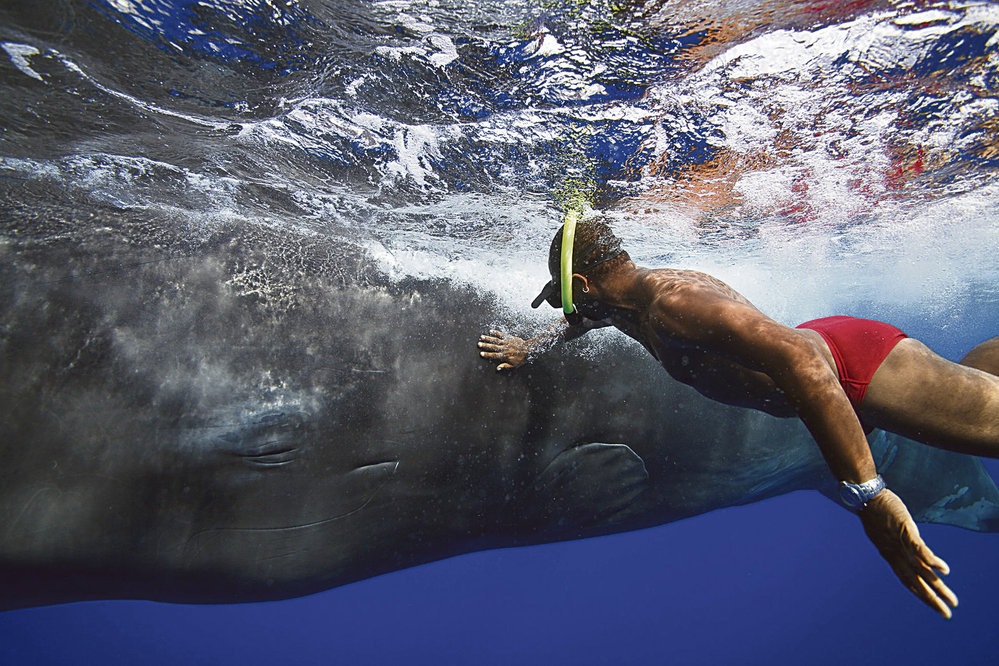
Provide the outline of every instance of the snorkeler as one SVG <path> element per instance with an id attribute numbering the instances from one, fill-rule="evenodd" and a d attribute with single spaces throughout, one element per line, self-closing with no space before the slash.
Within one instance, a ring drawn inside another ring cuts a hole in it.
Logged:
<path id="1" fill-rule="evenodd" d="M 725 283 L 706 274 L 689 270 L 649 269 L 635 265 L 607 224 L 597 218 L 577 222 L 578 213 L 571 213 L 552 243 L 549 256 L 550 281 L 531 305 L 536 308 L 544 301 L 564 311 L 565 317 L 537 337 L 525 340 L 493 330 L 478 341 L 481 356 L 499 362 L 497 370 L 514 369 L 559 343 L 579 337 L 595 327 L 614 326 L 642 344 L 672 377 L 723 403 L 757 409 L 779 417 L 800 417 L 814 438 L 839 485 L 843 502 L 858 513 L 868 536 L 905 586 L 947 619 L 958 599 L 937 574 L 949 574 L 949 568 L 924 542 L 903 501 L 883 486 L 865 437 L 865 428 L 881 428 L 930 445 L 971 454 L 999 457 L 999 355 L 999 337 L 980 344 L 958 364 L 945 360 L 889 324 L 847 317 L 825 318 L 790 328 L 770 319 Z"/>

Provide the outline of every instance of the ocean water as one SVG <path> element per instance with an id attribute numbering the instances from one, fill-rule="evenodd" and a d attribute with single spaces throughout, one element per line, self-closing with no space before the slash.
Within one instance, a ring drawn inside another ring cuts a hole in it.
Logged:
<path id="1" fill-rule="evenodd" d="M 951 359 L 999 331 L 998 99 L 999 7 L 991 3 L 668 1 L 642 3 L 406 0 L 325 2 L 110 0 L 42 3 L 8 0 L 0 5 L 0 179 L 43 185 L 72 198 L 83 211 L 97 206 L 172 215 L 192 229 L 223 223 L 353 237 L 391 278 L 440 276 L 493 296 L 518 330 L 533 331 L 552 316 L 527 306 L 546 277 L 546 248 L 567 204 L 581 197 L 608 214 L 636 262 L 704 269 L 727 281 L 773 317 L 788 324 L 835 312 L 886 319 Z M 864 537 L 856 518 L 814 492 L 800 492 L 643 531 L 559 544 L 470 554 L 388 574 L 300 599 L 230 606 L 190 606 L 131 601 L 92 602 L 0 613 L 0 663 L 687 664 L 996 663 L 999 537 L 932 525 L 920 528 L 932 548 L 949 562 L 961 605 L 950 623 L 937 618 L 901 587 Z"/>

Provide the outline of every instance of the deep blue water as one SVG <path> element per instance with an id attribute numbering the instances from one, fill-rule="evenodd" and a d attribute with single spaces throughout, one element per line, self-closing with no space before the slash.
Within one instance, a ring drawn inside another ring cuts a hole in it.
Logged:
<path id="1" fill-rule="evenodd" d="M 991 3 L 710 3 L 660 2 L 624 11 L 602 2 L 267 2 L 98 0 L 56 3 L 6 2 L 0 10 L 0 78 L 8 91 L 0 102 L 0 168 L 6 178 L 47 178 L 86 202 L 172 211 L 193 224 L 221 217 L 253 224 L 348 229 L 396 276 L 438 274 L 490 291 L 495 273 L 508 276 L 499 297 L 526 328 L 541 321 L 525 306 L 544 277 L 544 248 L 567 196 L 581 193 L 611 214 L 636 259 L 651 265 L 674 263 L 716 272 L 772 315 L 788 323 L 835 312 L 888 319 L 952 359 L 999 330 L 999 246 L 995 141 L 998 11 Z M 0 614 L 0 664 L 135 663 L 551 664 L 996 663 L 999 537 L 935 525 L 920 527 L 927 541 L 953 568 L 949 582 L 962 601 L 953 620 L 946 623 L 913 599 L 875 553 L 854 517 L 816 493 L 801 492 L 638 532 L 553 545 L 464 555 L 290 601 L 214 607 L 109 600 Z"/>
<path id="2" fill-rule="evenodd" d="M 376 578 L 298 600 L 224 607 L 177 606 L 144 602 L 98 602 L 7 613 L 0 620 L 5 664 L 112 663 L 313 663 L 602 664 L 641 663 L 702 664 L 839 663 L 846 658 L 872 664 L 883 658 L 908 663 L 993 664 L 997 642 L 992 611 L 999 585 L 993 564 L 999 552 L 995 537 L 935 526 L 922 527 L 923 535 L 953 568 L 949 582 L 962 600 L 954 619 L 947 623 L 908 597 L 867 543 L 854 518 L 815 493 L 797 493 L 750 506 L 730 509 L 651 530 L 558 545 L 471 554 Z"/>

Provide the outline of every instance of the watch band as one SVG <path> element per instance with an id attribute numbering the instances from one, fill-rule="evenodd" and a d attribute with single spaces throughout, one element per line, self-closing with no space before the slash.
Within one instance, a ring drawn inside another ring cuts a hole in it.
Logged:
<path id="1" fill-rule="evenodd" d="M 839 491 L 840 499 L 847 507 L 855 511 L 859 511 L 866 507 L 868 502 L 884 490 L 886 486 L 883 479 L 879 473 L 875 478 L 860 484 L 855 484 L 844 481 L 840 482 Z"/>

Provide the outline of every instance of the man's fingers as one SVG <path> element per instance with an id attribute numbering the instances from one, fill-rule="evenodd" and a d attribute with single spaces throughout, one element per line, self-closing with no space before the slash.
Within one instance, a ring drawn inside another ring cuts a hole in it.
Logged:
<path id="1" fill-rule="evenodd" d="M 910 519 L 904 526 L 900 535 L 902 542 L 909 544 L 908 552 L 913 563 L 934 569 L 943 575 L 948 575 L 950 571 L 946 562 L 937 556 L 933 552 L 921 537 L 917 525 Z"/>
<path id="2" fill-rule="evenodd" d="M 918 578 L 918 589 L 910 588 L 928 605 L 946 619 L 951 619 L 952 615 L 952 611 L 942 599 L 928 586 L 924 580 Z"/>
<path id="3" fill-rule="evenodd" d="M 956 607 L 956 598 L 950 590 L 938 578 L 935 585 L 929 584 L 926 579 L 916 576 L 918 589 L 913 591 L 929 605 L 946 619 L 951 619 L 952 616 L 951 607 Z M 953 599 L 952 604 L 949 599 Z"/>
<path id="4" fill-rule="evenodd" d="M 898 566 L 892 566 L 896 574 L 902 583 L 916 596 L 946 619 L 950 619 L 952 615 L 951 608 L 956 608 L 958 604 L 957 597 L 929 565 L 921 560 L 917 561 L 910 557 L 907 562 L 900 562 Z"/>
<path id="5" fill-rule="evenodd" d="M 957 608 L 958 603 L 958 599 L 956 595 L 937 574 L 937 570 L 943 571 L 945 568 L 949 573 L 949 569 L 943 561 L 934 557 L 933 560 L 936 560 L 943 565 L 943 569 L 924 560 L 917 563 L 916 574 L 920 580 L 932 590 L 934 594 L 945 602 L 951 607 Z M 949 608 L 946 616 L 949 616 Z"/>
<path id="6" fill-rule="evenodd" d="M 495 329 L 491 329 L 488 334 L 481 334 L 477 344 L 482 358 L 502 361 L 497 366 L 497 371 L 511 370 L 518 366 L 508 361 L 520 362 L 518 350 L 516 344 L 517 338 L 507 338 L 505 333 Z"/>
<path id="7" fill-rule="evenodd" d="M 913 574 L 918 580 L 922 589 L 935 600 L 932 605 L 946 618 L 950 620 L 951 614 L 950 607 L 956 608 L 958 604 L 958 599 L 956 595 L 943 581 L 938 574 L 947 575 L 951 572 L 949 567 L 943 559 L 935 555 L 919 535 L 918 528 L 913 522 L 907 525 L 910 549 L 907 549 Z"/>
<path id="8" fill-rule="evenodd" d="M 946 562 L 934 554 L 925 542 L 919 537 L 917 528 L 913 525 L 910 534 L 912 550 L 910 552 L 910 563 L 919 579 L 929 586 L 937 596 L 941 598 L 952 607 L 956 607 L 958 603 L 957 597 L 937 574 L 948 575 L 950 570 Z M 949 617 L 949 608 L 947 613 Z"/>
<path id="9" fill-rule="evenodd" d="M 886 490 L 870 504 L 868 510 L 861 517 L 869 537 L 890 565 L 901 583 L 922 601 L 946 619 L 952 618 L 951 608 L 956 607 L 958 603 L 957 597 L 941 579 L 939 575 L 946 575 L 949 571 L 948 564 L 933 553 L 920 536 L 918 528 L 898 497 Z"/>
<path id="10" fill-rule="evenodd" d="M 896 567 L 895 573 L 904 586 L 918 598 L 946 619 L 950 619 L 952 614 L 946 603 L 936 593 L 927 583 L 923 578 L 907 567 Z"/>
<path id="11" fill-rule="evenodd" d="M 483 335 L 478 343 L 478 347 L 484 349 L 488 349 L 496 351 L 502 351 L 508 349 L 510 346 L 510 341 Z"/>
<path id="12" fill-rule="evenodd" d="M 935 580 L 932 580 L 930 584 L 937 596 L 944 600 L 951 608 L 956 608 L 959 602 L 955 593 L 940 579 L 936 578 Z M 950 618 L 950 612 L 947 608 L 947 617 Z"/>
<path id="13" fill-rule="evenodd" d="M 943 575 L 949 575 L 950 571 L 949 567 L 945 561 L 934 554 L 930 548 L 922 540 L 917 544 L 918 556 L 921 562 Z"/>

